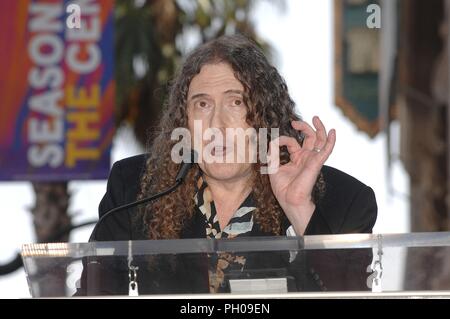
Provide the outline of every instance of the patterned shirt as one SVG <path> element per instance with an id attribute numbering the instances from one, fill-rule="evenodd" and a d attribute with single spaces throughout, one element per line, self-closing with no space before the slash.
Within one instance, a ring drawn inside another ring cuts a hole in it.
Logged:
<path id="1" fill-rule="evenodd" d="M 197 185 L 197 191 L 194 198 L 197 207 L 205 218 L 206 232 L 206 237 L 214 239 L 242 237 L 249 236 L 253 226 L 253 212 L 256 208 L 253 203 L 253 199 L 251 194 L 245 199 L 233 216 L 225 228 L 221 230 L 215 206 L 212 198 L 212 194 L 206 182 L 200 175 Z M 209 254 L 209 282 L 210 292 L 215 293 L 220 292 L 224 292 L 226 283 L 225 282 L 226 273 L 232 271 L 242 271 L 245 265 L 246 260 L 245 256 L 228 253 Z"/>

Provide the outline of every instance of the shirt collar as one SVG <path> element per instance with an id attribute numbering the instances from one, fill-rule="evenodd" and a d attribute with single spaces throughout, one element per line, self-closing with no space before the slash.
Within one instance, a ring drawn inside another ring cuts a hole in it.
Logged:
<path id="1" fill-rule="evenodd" d="M 252 193 L 249 194 L 236 211 L 227 226 L 221 231 L 216 210 L 211 192 L 204 178 L 200 175 L 196 184 L 196 192 L 194 198 L 196 208 L 203 214 L 206 226 L 206 236 L 210 238 L 231 238 L 248 235 L 251 231 L 253 227 L 253 216 L 252 212 L 256 209 Z"/>

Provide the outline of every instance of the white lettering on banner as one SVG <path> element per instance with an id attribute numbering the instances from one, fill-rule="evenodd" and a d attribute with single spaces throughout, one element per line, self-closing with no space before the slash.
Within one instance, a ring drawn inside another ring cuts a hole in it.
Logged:
<path id="1" fill-rule="evenodd" d="M 77 29 L 66 29 L 66 39 L 70 43 L 67 50 L 66 62 L 70 68 L 77 73 L 84 74 L 93 72 L 99 65 L 101 61 L 101 53 L 99 48 L 96 43 L 101 38 L 101 26 L 100 19 L 98 16 L 100 10 L 98 4 L 92 3 L 92 0 L 77 1 L 77 4 L 83 8 L 83 14 L 81 17 L 81 28 Z M 84 52 L 87 55 L 88 59 L 79 59 L 80 55 Z M 71 43 L 73 42 L 82 42 L 80 43 Z M 85 18 L 89 16 L 89 20 Z"/>
<path id="2" fill-rule="evenodd" d="M 30 59 L 35 65 L 29 72 L 28 79 L 31 89 L 44 89 L 50 85 L 54 90 L 41 93 L 30 97 L 29 102 L 31 117 L 27 123 L 28 140 L 30 144 L 27 154 L 29 163 L 34 167 L 41 167 L 47 165 L 54 168 L 62 165 L 64 158 L 64 151 L 60 143 L 64 137 L 60 130 L 64 125 L 63 110 L 61 105 L 63 97 L 62 91 L 58 90 L 63 85 L 64 76 L 58 65 L 64 57 L 64 44 L 55 32 L 62 32 L 64 27 L 59 18 L 63 13 L 63 5 L 56 3 L 35 3 L 30 4 L 29 10 L 30 18 L 28 26 L 29 30 L 32 34 L 28 48 Z"/>
<path id="3" fill-rule="evenodd" d="M 39 145 L 34 145 L 29 148 L 28 153 L 28 158 L 31 165 L 35 167 L 40 167 L 44 166 L 48 164 L 51 167 L 55 168 L 59 166 L 63 162 L 64 158 L 64 154 L 59 146 L 55 144 L 49 144 L 42 147 L 37 146 Z"/>
<path id="4" fill-rule="evenodd" d="M 78 58 L 78 57 L 82 51 L 80 45 L 76 44 L 71 44 L 68 48 L 66 61 L 69 67 L 74 71 L 81 74 L 91 73 L 97 68 L 100 62 L 101 58 L 101 54 L 99 49 L 97 45 L 89 44 L 85 45 L 85 49 L 88 53 L 89 58 L 85 61 Z"/>
<path id="5" fill-rule="evenodd" d="M 29 44 L 29 50 L 30 56 L 33 62 L 39 65 L 44 66 L 48 66 L 53 65 L 57 63 L 62 59 L 64 52 L 64 45 L 61 39 L 56 35 L 44 34 L 40 34 L 39 36 L 33 37 Z M 41 50 L 44 48 L 51 48 L 51 50 Z"/>
<path id="6" fill-rule="evenodd" d="M 57 142 L 61 140 L 61 138 L 64 134 L 64 129 L 62 121 L 56 121 L 52 128 L 49 122 L 45 121 L 40 121 L 35 118 L 31 118 L 29 124 L 30 138 L 30 142 L 35 143 Z"/>
<path id="7" fill-rule="evenodd" d="M 67 71 L 85 75 L 95 72 L 101 63 L 101 51 L 97 43 L 101 37 L 100 6 L 93 0 L 78 0 L 68 5 L 66 12 L 71 13 L 64 24 L 63 20 L 65 12 L 62 3 L 48 3 L 34 2 L 30 4 L 28 28 L 31 35 L 28 47 L 28 54 L 33 65 L 28 74 L 28 82 L 33 93 L 28 102 L 30 118 L 27 122 L 27 136 L 29 143 L 29 148 L 27 153 L 28 161 L 32 167 L 40 167 L 49 166 L 54 168 L 63 166 L 74 167 L 79 160 L 95 160 L 101 156 L 100 151 L 89 146 L 89 142 L 96 141 L 100 136 L 99 129 L 94 127 L 100 120 L 99 107 L 101 99 L 100 87 L 98 83 L 91 83 L 85 86 L 77 86 L 72 83 L 65 83 L 66 75 L 63 68 L 63 64 L 67 64 Z M 61 35 L 61 31 L 65 32 L 65 43 Z"/>
<path id="8" fill-rule="evenodd" d="M 35 16 L 29 22 L 29 31 L 34 32 L 61 32 L 63 29 L 63 24 L 59 20 L 59 18 L 63 12 L 62 4 L 38 3 L 35 2 L 30 5 L 29 11 L 30 15 Z"/>
<path id="9" fill-rule="evenodd" d="M 56 88 L 62 86 L 64 79 L 64 75 L 61 69 L 57 67 L 51 67 L 42 69 L 35 67 L 31 69 L 28 75 L 28 79 L 29 83 L 33 88 L 38 89 L 43 89 L 48 86 L 51 88 Z"/>

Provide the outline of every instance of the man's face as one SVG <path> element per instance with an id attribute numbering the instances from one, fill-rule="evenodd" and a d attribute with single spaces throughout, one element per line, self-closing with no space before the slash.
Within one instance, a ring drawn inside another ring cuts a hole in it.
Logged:
<path id="1" fill-rule="evenodd" d="M 236 145 L 236 139 L 227 139 L 226 130 L 239 128 L 245 130 L 251 127 L 246 123 L 247 108 L 244 102 L 244 88 L 240 81 L 235 78 L 232 68 L 226 63 L 204 65 L 199 74 L 194 77 L 190 84 L 187 101 L 188 113 L 188 124 L 194 147 L 199 153 L 198 145 L 202 145 L 203 161 L 198 165 L 206 175 L 218 180 L 233 180 L 249 175 L 251 167 L 247 153 L 245 163 L 237 163 L 237 153 L 242 152 L 242 145 Z M 210 155 L 216 159 L 222 159 L 222 163 L 212 162 L 206 157 Z M 220 132 L 223 137 L 219 139 L 207 133 Z M 249 139 L 245 137 L 245 146 L 248 151 Z M 233 158 L 232 164 L 226 159 Z M 198 129 L 200 123 L 202 129 Z"/>

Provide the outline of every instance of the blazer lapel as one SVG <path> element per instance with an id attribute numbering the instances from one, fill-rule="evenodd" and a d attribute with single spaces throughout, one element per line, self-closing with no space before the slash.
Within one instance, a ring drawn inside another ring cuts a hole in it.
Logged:
<path id="1" fill-rule="evenodd" d="M 205 221 L 204 217 L 198 209 L 195 209 L 195 210 L 194 214 L 192 218 L 186 225 L 181 234 L 181 238 L 206 238 L 206 234 Z"/>

